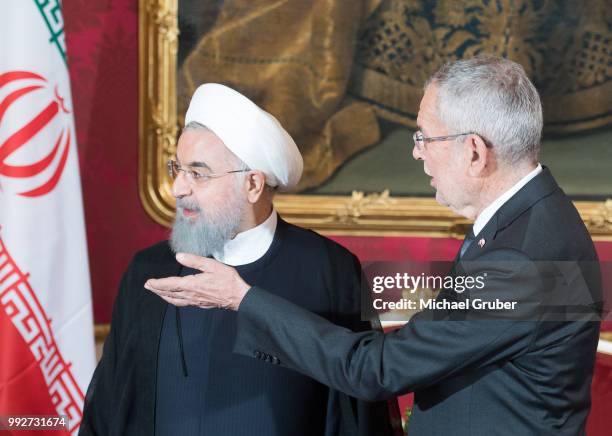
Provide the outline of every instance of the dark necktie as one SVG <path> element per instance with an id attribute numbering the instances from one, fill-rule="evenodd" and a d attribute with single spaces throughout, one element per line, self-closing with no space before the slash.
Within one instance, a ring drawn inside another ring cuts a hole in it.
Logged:
<path id="1" fill-rule="evenodd" d="M 460 249 L 460 253 L 459 258 L 460 260 L 464 255 L 465 253 L 476 238 L 474 234 L 473 229 L 471 229 L 466 236 Z"/>

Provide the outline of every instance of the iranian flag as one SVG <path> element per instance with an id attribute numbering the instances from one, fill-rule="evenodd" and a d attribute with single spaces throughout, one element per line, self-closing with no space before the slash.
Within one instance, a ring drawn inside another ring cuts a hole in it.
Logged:
<path id="1" fill-rule="evenodd" d="M 0 422 L 6 427 L 8 418 L 16 415 L 61 416 L 66 418 L 67 428 L 51 434 L 76 434 L 81 421 L 84 393 L 95 366 L 91 297 L 77 151 L 60 0 L 4 0 L 0 9 Z M 29 421 L 29 428 L 41 426 L 41 419 Z M 14 434 L 26 435 L 28 431 L 19 431 Z"/>

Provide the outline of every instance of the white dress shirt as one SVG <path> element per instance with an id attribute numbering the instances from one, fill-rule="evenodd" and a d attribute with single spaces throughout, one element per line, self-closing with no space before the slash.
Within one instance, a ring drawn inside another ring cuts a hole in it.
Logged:
<path id="1" fill-rule="evenodd" d="M 500 208 L 524 186 L 537 175 L 542 172 L 542 166 L 538 163 L 536 168 L 525 176 L 509 189 L 500 196 L 484 209 L 476 219 L 473 226 L 474 235 L 477 236 L 484 227 Z"/>
<path id="2" fill-rule="evenodd" d="M 277 212 L 273 209 L 269 217 L 258 226 L 237 234 L 234 238 L 226 242 L 220 253 L 213 253 L 213 257 L 217 260 L 228 265 L 235 266 L 251 263 L 261 258 L 268 250 L 272 243 L 277 225 Z"/>

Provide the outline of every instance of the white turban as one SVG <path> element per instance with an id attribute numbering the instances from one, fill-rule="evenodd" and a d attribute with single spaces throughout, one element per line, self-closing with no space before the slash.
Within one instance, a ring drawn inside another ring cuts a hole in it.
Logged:
<path id="1" fill-rule="evenodd" d="M 204 125 L 217 135 L 229 149 L 251 169 L 262 171 L 265 175 L 267 184 L 285 191 L 295 187 L 301 178 L 303 167 L 303 159 L 293 139 L 273 116 L 260 108 L 245 96 L 226 86 L 214 83 L 207 83 L 198 87 L 192 98 L 185 117 L 185 125 L 194 122 Z"/>

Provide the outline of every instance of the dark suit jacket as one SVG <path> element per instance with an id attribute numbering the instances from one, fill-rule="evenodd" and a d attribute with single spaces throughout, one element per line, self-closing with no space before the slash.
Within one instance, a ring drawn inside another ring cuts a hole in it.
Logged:
<path id="1" fill-rule="evenodd" d="M 144 289 L 143 285 L 149 278 L 179 275 L 181 267 L 176 261 L 168 243 L 164 241 L 136 254 L 122 280 L 113 311 L 110 333 L 105 343 L 103 356 L 96 369 L 86 395 L 80 435 L 153 435 L 155 430 L 156 388 L 160 337 L 167 304 L 155 294 Z M 361 401 L 325 386 L 307 377 L 276 365 L 271 366 L 231 353 L 235 332 L 235 312 L 219 311 L 217 318 L 223 321 L 213 325 L 210 365 L 212 376 L 207 388 L 211 403 L 223 411 L 233 410 L 240 405 L 253 403 L 252 398 L 267 400 L 277 421 L 269 423 L 271 427 L 287 428 L 300 421 L 302 434 L 334 436 L 372 435 L 391 434 L 387 404 Z M 343 325 L 353 328 L 366 328 L 359 315 L 359 290 L 352 284 L 359 279 L 359 265 L 354 255 L 334 242 L 311 231 L 294 226 L 279 219 L 273 243 L 265 256 L 257 261 L 238 268 L 257 283 L 270 287 L 272 291 Z M 243 415 L 234 416 L 246 434 L 258 434 L 255 419 L 262 418 Z M 281 277 L 289 277 L 297 282 L 290 288 L 280 288 Z M 370 424 L 380 420 L 386 421 L 374 431 Z M 315 289 L 307 289 L 304 284 L 314 285 Z M 325 429 L 321 430 L 321 416 Z M 312 417 L 311 423 L 303 417 Z M 278 434 L 271 429 L 269 434 Z M 268 355 L 266 361 L 273 362 Z"/>
<path id="2" fill-rule="evenodd" d="M 582 435 L 590 406 L 590 388 L 599 330 L 599 321 L 578 321 L 570 314 L 564 322 L 555 316 L 570 303 L 586 306 L 601 299 L 597 257 L 590 237 L 574 206 L 555 182 L 548 169 L 542 171 L 496 212 L 464 255 L 456 271 L 472 274 L 488 272 L 484 290 L 460 294 L 453 292 L 444 294 L 449 298 L 517 299 L 523 304 L 519 319 L 495 312 L 456 311 L 419 313 L 400 330 L 387 334 L 376 332 L 354 333 L 330 323 L 256 287 L 251 288 L 239 307 L 238 332 L 234 350 L 247 355 L 262 352 L 275 356 L 283 364 L 356 397 L 375 400 L 415 391 L 415 403 L 408 431 L 410 435 Z"/>

